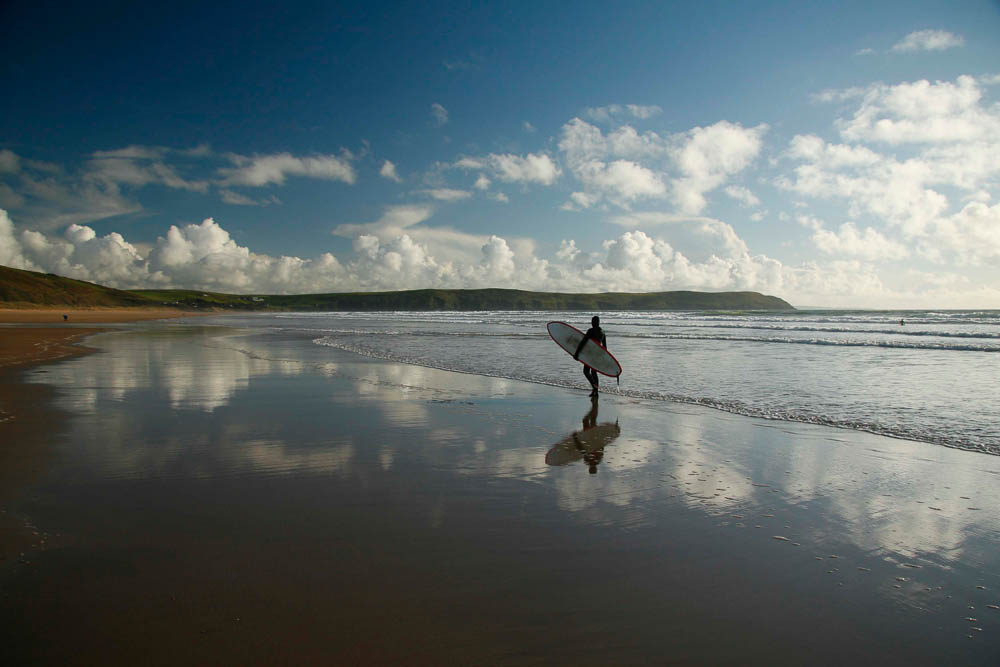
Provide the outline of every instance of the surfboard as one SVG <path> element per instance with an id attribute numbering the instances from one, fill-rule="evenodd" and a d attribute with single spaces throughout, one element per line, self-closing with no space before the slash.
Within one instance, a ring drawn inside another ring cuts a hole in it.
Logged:
<path id="1" fill-rule="evenodd" d="M 579 361 L 598 372 L 610 377 L 618 377 L 622 371 L 622 367 L 615 357 L 603 346 L 591 339 L 587 341 L 579 355 Z M 558 321 L 548 322 L 547 328 L 549 335 L 559 346 L 572 356 L 583 339 L 585 334 L 578 329 L 566 323 Z"/>

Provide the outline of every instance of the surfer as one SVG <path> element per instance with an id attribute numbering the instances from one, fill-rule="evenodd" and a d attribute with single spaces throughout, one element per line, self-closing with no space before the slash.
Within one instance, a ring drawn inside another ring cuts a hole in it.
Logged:
<path id="1" fill-rule="evenodd" d="M 607 348 L 606 336 L 600 326 L 600 321 L 598 316 L 592 317 L 592 327 L 585 334 L 572 357 L 579 361 L 579 355 L 588 339 L 592 339 L 603 347 Z M 593 388 L 590 396 L 594 397 L 598 396 L 598 389 L 599 381 L 597 371 L 585 364 L 583 371 L 585 376 Z"/>

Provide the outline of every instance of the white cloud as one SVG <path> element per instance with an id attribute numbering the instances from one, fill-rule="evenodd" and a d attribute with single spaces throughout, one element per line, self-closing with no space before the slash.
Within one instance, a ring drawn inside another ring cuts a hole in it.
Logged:
<path id="1" fill-rule="evenodd" d="M 894 45 L 891 50 L 896 53 L 905 53 L 921 51 L 939 51 L 964 46 L 964 37 L 942 30 L 922 30 L 910 33 L 902 40 Z"/>
<path id="2" fill-rule="evenodd" d="M 525 131 L 529 133 L 535 133 L 537 130 L 534 125 L 533 125 L 528 121 L 524 121 L 522 126 Z"/>
<path id="3" fill-rule="evenodd" d="M 990 263 L 994 265 L 1000 260 L 1000 203 L 991 207 L 984 203 L 973 200 L 952 216 L 942 217 L 936 220 L 927 240 L 922 248 L 923 253 L 934 259 L 941 259 L 942 251 L 955 254 L 960 265 Z"/>
<path id="4" fill-rule="evenodd" d="M 399 183 L 401 179 L 398 174 L 396 165 L 392 162 L 388 160 L 385 160 L 379 172 L 381 177 Z"/>
<path id="5" fill-rule="evenodd" d="M 600 197 L 596 195 L 585 192 L 573 192 L 570 196 L 570 200 L 561 206 L 561 210 L 574 211 L 589 208 L 600 202 Z"/>
<path id="6" fill-rule="evenodd" d="M 455 162 L 453 166 L 457 168 L 463 169 L 478 170 L 486 168 L 486 162 L 481 159 L 470 157 L 463 157 Z"/>
<path id="7" fill-rule="evenodd" d="M 496 179 L 507 183 L 538 184 L 550 186 L 561 176 L 561 170 L 554 160 L 545 152 L 521 155 L 492 153 L 482 157 L 464 157 L 447 166 L 466 170 L 487 171 Z M 481 175 L 477 178 L 475 187 L 482 189 L 488 188 L 491 182 L 488 177 Z"/>
<path id="8" fill-rule="evenodd" d="M 625 105 L 613 104 L 608 106 L 589 108 L 586 110 L 587 116 L 596 121 L 606 122 L 618 117 L 626 116 L 638 119 L 647 119 L 662 113 L 662 108 L 655 105 L 641 105 L 629 104 Z"/>
<path id="9" fill-rule="evenodd" d="M 754 193 L 744 186 L 731 185 L 725 188 L 725 193 L 746 208 L 752 208 L 760 205 L 760 200 Z"/>
<path id="10" fill-rule="evenodd" d="M 799 163 L 791 174 L 777 177 L 779 187 L 807 197 L 846 200 L 850 217 L 869 216 L 874 223 L 864 232 L 848 228 L 837 234 L 827 231 L 817 235 L 822 247 L 844 249 L 854 247 L 851 234 L 867 237 L 875 247 L 886 247 L 874 234 L 891 239 L 890 230 L 901 235 L 900 241 L 912 252 L 936 262 L 984 263 L 993 256 L 992 209 L 985 205 L 1000 173 L 1000 105 L 985 105 L 979 80 L 964 75 L 953 82 L 920 81 L 889 86 L 878 84 L 868 89 L 851 117 L 836 121 L 846 144 L 831 144 L 816 136 L 802 135 L 794 137 L 783 157 Z M 953 212 L 950 192 L 959 191 L 958 201 L 972 202 L 960 211 Z M 865 145 L 879 143 L 893 147 L 895 153 L 887 156 Z M 889 255 L 900 256 L 899 250 L 890 248 Z"/>
<path id="11" fill-rule="evenodd" d="M 86 166 L 87 178 L 116 186 L 121 185 L 139 187 L 151 184 L 158 184 L 177 189 L 205 192 L 209 189 L 209 182 L 205 180 L 189 180 L 180 176 L 175 167 L 166 163 L 166 159 L 176 151 L 161 147 L 130 146 L 123 149 L 108 151 L 98 151 L 93 153 Z"/>
<path id="12" fill-rule="evenodd" d="M 434 211 L 430 205 L 401 205 L 388 207 L 383 214 L 377 221 L 369 223 L 352 223 L 339 225 L 332 231 L 336 235 L 350 237 L 367 234 L 381 235 L 387 233 L 397 235 L 403 230 L 419 224 L 430 218 Z"/>
<path id="13" fill-rule="evenodd" d="M 832 232 L 821 227 L 816 230 L 812 239 L 817 248 L 827 254 L 854 257 L 869 260 L 894 260 L 906 258 L 910 255 L 909 251 L 900 243 L 889 239 L 880 232 L 870 227 L 859 231 L 854 222 L 845 222 L 840 227 L 838 232 Z"/>
<path id="14" fill-rule="evenodd" d="M 704 194 L 722 185 L 728 177 L 746 169 L 760 153 L 763 143 L 762 138 L 768 127 L 762 124 L 750 129 L 724 120 L 711 126 L 695 128 L 686 133 L 683 142 L 674 152 L 674 158 L 683 176 L 674 182 L 672 197 L 681 211 L 688 213 L 697 213 L 703 210 L 707 204 Z"/>
<path id="15" fill-rule="evenodd" d="M 418 193 L 426 195 L 436 200 L 449 202 L 462 200 L 471 197 L 471 192 L 457 189 L 441 188 L 434 188 L 417 191 Z"/>
<path id="16" fill-rule="evenodd" d="M 287 152 L 268 155 L 257 155 L 250 157 L 234 154 L 227 154 L 228 158 L 236 167 L 219 169 L 222 185 L 262 186 L 272 184 L 282 185 L 288 176 L 298 176 L 318 179 L 339 181 L 351 184 L 356 182 L 356 174 L 351 162 L 353 156 L 345 150 L 340 156 L 332 155 L 323 155 L 308 157 L 296 157 Z"/>
<path id="17" fill-rule="evenodd" d="M 35 268 L 23 255 L 21 246 L 16 237 L 13 223 L 10 219 L 6 210 L 0 209 L 0 265 L 16 268 L 27 269 Z"/>
<path id="18" fill-rule="evenodd" d="M 20 169 L 20 159 L 18 155 L 9 149 L 2 149 L 0 152 L 0 173 L 17 173 Z"/>
<path id="19" fill-rule="evenodd" d="M 624 160 L 616 160 L 609 163 L 594 160 L 577 165 L 577 176 L 595 190 L 607 193 L 616 200 L 626 202 L 645 197 L 660 197 L 666 193 L 666 187 L 658 174 L 635 162 Z M 581 203 L 584 199 L 577 199 L 576 203 Z"/>
<path id="20" fill-rule="evenodd" d="M 851 119 L 837 122 L 842 136 L 847 141 L 883 142 L 892 145 L 912 143 L 925 144 L 945 142 L 1000 141 L 1000 111 L 995 107 L 987 108 L 982 105 L 983 94 L 979 82 L 972 76 L 960 76 L 955 82 L 923 80 L 891 86 L 880 84 L 870 87 L 864 96 L 862 104 Z"/>
<path id="21" fill-rule="evenodd" d="M 865 94 L 865 89 L 860 87 L 854 87 L 845 89 L 827 89 L 809 96 L 814 103 L 819 103 L 842 102 L 860 97 Z"/>
<path id="22" fill-rule="evenodd" d="M 355 183 L 356 177 L 352 162 L 356 157 L 344 149 L 341 154 L 300 157 L 285 153 L 249 157 L 235 154 L 220 155 L 205 146 L 183 149 L 154 146 L 131 145 L 123 148 L 91 153 L 78 168 L 64 169 L 59 166 L 22 158 L 11 151 L 0 151 L 0 204 L 14 210 L 25 226 L 45 230 L 63 229 L 70 224 L 84 224 L 112 217 L 143 212 L 143 207 L 136 198 L 145 188 L 158 187 L 207 194 L 214 190 L 225 203 L 240 205 L 264 205 L 281 203 L 276 196 L 254 198 L 237 191 L 238 187 L 256 187 L 282 184 L 291 176 Z"/>
<path id="23" fill-rule="evenodd" d="M 536 183 L 550 185 L 557 180 L 561 172 L 550 156 L 544 153 L 538 153 L 521 156 L 512 154 L 490 154 L 486 160 L 498 179 L 507 182 Z"/>
<path id="24" fill-rule="evenodd" d="M 293 293 L 446 287 L 506 286 L 527 289 L 570 291 L 658 291 L 678 289 L 723 290 L 751 290 L 778 295 L 800 305 L 919 307 L 1000 307 L 1000 290 L 945 272 L 906 276 L 902 286 L 889 287 L 870 264 L 854 260 L 788 266 L 768 256 L 752 255 L 730 225 L 717 221 L 695 220 L 668 226 L 660 238 L 639 230 L 627 231 L 604 242 L 596 252 L 583 252 L 573 240 L 564 240 L 549 258 L 538 257 L 533 242 L 492 236 L 473 237 L 444 229 L 422 229 L 419 222 L 426 219 L 418 207 L 397 207 L 354 237 L 353 254 L 341 260 L 326 252 L 316 259 L 258 254 L 235 243 L 226 230 L 209 218 L 198 225 L 172 226 L 144 258 L 118 234 L 99 235 L 85 226 L 71 227 L 63 237 L 49 237 L 31 230 L 18 234 L 5 214 L 0 214 L 0 252 L 4 261 L 120 287 L 159 286 L 250 293 Z M 968 240 L 969 251 L 982 246 L 995 258 L 1000 247 L 995 230 L 1000 210 L 973 201 L 941 234 L 954 233 Z M 466 253 L 438 240 L 459 234 L 468 245 Z M 687 236 L 705 243 L 703 251 L 680 251 L 679 246 L 691 247 Z M 420 242 L 412 233 L 423 234 L 431 243 Z M 841 229 L 838 240 L 850 239 Z M 855 230 L 861 239 L 868 233 Z"/>
<path id="25" fill-rule="evenodd" d="M 431 115 L 434 122 L 439 127 L 449 123 L 449 114 L 446 108 L 442 105 L 438 103 L 433 103 L 431 106 Z"/>
<path id="26" fill-rule="evenodd" d="M 708 205 L 704 194 L 724 184 L 728 178 L 748 167 L 761 151 L 765 124 L 750 129 L 725 121 L 665 138 L 653 132 L 639 133 L 627 124 L 605 135 L 599 128 L 577 118 L 564 125 L 559 145 L 573 174 L 584 186 L 584 197 L 573 197 L 563 208 L 583 208 L 585 203 L 592 205 L 604 200 L 625 209 L 638 199 L 671 197 L 678 209 L 687 214 L 696 214 Z"/>

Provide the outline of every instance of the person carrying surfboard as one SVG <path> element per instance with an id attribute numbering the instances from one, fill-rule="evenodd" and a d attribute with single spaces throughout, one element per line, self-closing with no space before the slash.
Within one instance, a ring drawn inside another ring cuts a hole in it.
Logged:
<path id="1" fill-rule="evenodd" d="M 588 339 L 591 339 L 598 343 L 605 348 L 607 348 L 606 336 L 600 325 L 600 320 L 598 316 L 592 317 L 592 327 L 585 334 L 573 355 L 574 359 L 579 360 L 579 355 Z M 598 396 L 598 389 L 599 381 L 597 371 L 584 363 L 583 373 L 593 388 L 590 396 L 594 397 Z"/>

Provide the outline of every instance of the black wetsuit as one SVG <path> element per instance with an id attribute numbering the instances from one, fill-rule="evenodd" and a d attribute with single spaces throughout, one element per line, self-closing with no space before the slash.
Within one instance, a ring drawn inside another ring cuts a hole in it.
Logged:
<path id="1" fill-rule="evenodd" d="M 591 339 L 600 344 L 606 348 L 606 337 L 601 327 L 591 327 L 586 333 L 578 351 L 581 350 L 587 339 Z M 589 383 L 593 386 L 596 392 L 599 382 L 597 371 L 584 364 L 583 372 Z"/>

